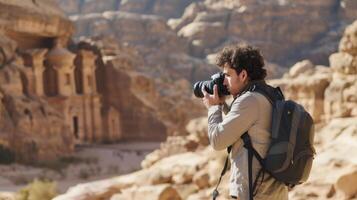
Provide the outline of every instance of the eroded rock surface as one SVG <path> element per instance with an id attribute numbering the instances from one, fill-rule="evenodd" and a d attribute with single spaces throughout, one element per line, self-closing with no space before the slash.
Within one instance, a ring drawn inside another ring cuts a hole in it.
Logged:
<path id="1" fill-rule="evenodd" d="M 0 48 L 1 52 L 0 59 L 1 67 L 0 71 L 1 115 L 1 143 L 2 149 L 8 149 L 13 154 L 12 160 L 31 162 L 35 160 L 54 159 L 72 152 L 74 141 L 69 128 L 65 123 L 61 114 L 52 107 L 43 99 L 38 96 L 31 96 L 31 88 L 35 88 L 33 77 L 27 75 L 34 73 L 32 69 L 26 68 L 27 63 L 19 52 L 31 49 L 38 49 L 34 53 L 40 56 L 47 52 L 39 50 L 39 48 L 49 48 L 57 37 L 63 44 L 68 40 L 74 29 L 73 25 L 53 1 L 42 0 L 38 1 L 0 1 L 0 37 L 1 35 Z"/>
<path id="2" fill-rule="evenodd" d="M 355 10 L 357 4 L 352 0 L 320 0 L 313 3 L 306 1 L 279 0 L 261 1 L 256 0 L 246 1 L 217 1 L 213 0 L 195 1 L 186 1 L 171 0 L 167 1 L 155 0 L 146 0 L 124 1 L 118 0 L 96 1 L 80 1 L 56 0 L 66 10 L 68 15 L 76 15 L 72 19 L 76 21 L 78 29 L 77 36 L 87 35 L 106 34 L 114 32 L 131 32 L 132 43 L 143 43 L 147 40 L 142 38 L 149 35 L 153 38 L 165 32 L 170 33 L 171 31 L 157 27 L 156 23 L 148 23 L 144 31 L 137 25 L 146 21 L 147 16 L 154 16 L 151 20 L 167 23 L 175 35 L 186 39 L 187 41 L 169 50 L 174 51 L 179 47 L 184 49 L 191 56 L 203 58 L 228 44 L 239 42 L 246 42 L 259 46 L 263 51 L 269 62 L 276 63 L 281 66 L 287 66 L 306 57 L 315 63 L 327 65 L 329 55 L 336 50 L 336 46 L 345 26 L 357 18 Z M 126 19 L 131 22 L 130 26 L 125 23 L 110 23 L 114 20 L 101 17 L 107 11 L 111 13 L 131 13 L 131 16 L 135 16 L 136 20 Z M 147 34 L 152 26 L 157 30 L 156 34 Z M 165 42 L 172 43 L 173 39 L 168 37 Z M 305 28 L 295 25 L 302 24 Z M 158 49 L 155 44 L 152 49 Z"/>
<path id="3" fill-rule="evenodd" d="M 357 117 L 351 112 L 341 116 L 332 115 L 324 105 L 332 100 L 326 96 L 335 83 L 346 79 L 346 75 L 350 75 L 355 73 L 349 64 L 340 67 L 332 62 L 330 67 L 315 65 L 310 61 L 304 60 L 293 66 L 290 71 L 286 73 L 282 79 L 270 81 L 273 84 L 281 86 L 287 98 L 297 101 L 304 105 L 314 117 L 316 124 L 315 148 L 317 152 L 310 177 L 308 182 L 295 187 L 289 193 L 289 199 L 353 199 L 357 194 L 357 187 L 354 183 L 356 175 L 356 161 L 352 155 L 356 155 Z M 67 193 L 56 198 L 59 199 L 85 199 L 86 192 L 82 188 L 102 188 L 100 189 L 91 189 L 92 198 L 98 199 L 104 195 L 116 197 L 123 197 L 125 191 L 137 191 L 141 188 L 158 187 L 152 191 L 161 191 L 162 184 L 170 184 L 183 199 L 209 199 L 214 187 L 218 180 L 226 153 L 225 151 L 217 152 L 207 145 L 207 138 L 203 137 L 207 130 L 207 119 L 203 117 L 190 122 L 186 127 L 189 134 L 175 139 L 172 138 L 163 143 L 160 149 L 148 155 L 142 164 L 144 169 L 135 173 L 100 182 L 81 185 L 74 187 Z M 339 101 L 334 104 L 336 110 L 341 109 L 346 105 L 357 105 L 353 98 L 349 98 L 349 103 Z M 227 184 L 221 184 L 221 194 L 219 199 L 229 199 Z M 195 142 L 194 152 L 184 152 L 191 150 L 184 145 L 190 141 Z M 345 90 L 349 91 L 348 87 L 338 87 L 335 92 L 339 94 L 346 94 Z M 227 176 L 223 179 L 223 183 L 228 183 Z M 345 53 L 342 49 L 338 54 Z M 345 36 L 352 33 L 347 31 Z M 347 30 L 351 30 L 350 26 Z"/>

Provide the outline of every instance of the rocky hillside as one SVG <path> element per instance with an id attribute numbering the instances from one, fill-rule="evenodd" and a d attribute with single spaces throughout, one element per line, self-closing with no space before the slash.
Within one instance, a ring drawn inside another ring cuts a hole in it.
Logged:
<path id="1" fill-rule="evenodd" d="M 316 66 L 307 60 L 298 63 L 287 72 L 282 79 L 269 81 L 271 84 L 281 86 L 285 93 L 286 97 L 301 102 L 312 114 L 316 123 L 316 132 L 315 145 L 317 152 L 309 182 L 295 187 L 289 194 L 289 199 L 356 199 L 357 191 L 356 183 L 357 177 L 357 163 L 355 158 L 357 143 L 357 115 L 356 111 L 357 99 L 357 67 L 356 63 L 357 55 L 357 20 L 352 25 L 348 26 L 340 43 L 338 52 L 329 56 L 330 67 Z M 55 200 L 86 199 L 109 199 L 113 200 L 146 199 L 159 200 L 170 199 L 186 199 L 190 200 L 203 199 L 208 199 L 218 179 L 225 156 L 226 151 L 216 152 L 208 146 L 207 131 L 207 119 L 203 117 L 191 121 L 186 127 L 190 135 L 170 137 L 159 149 L 148 156 L 142 163 L 143 170 L 134 173 L 106 180 L 78 185 L 68 190 L 66 194 L 58 196 Z M 228 199 L 227 177 L 226 175 L 220 190 L 222 194 L 219 199 Z"/>
<path id="2" fill-rule="evenodd" d="M 10 162 L 14 160 L 30 162 L 39 159 L 52 159 L 70 152 L 73 150 L 73 137 L 60 114 L 41 98 L 34 96 L 29 96 L 26 92 L 27 88 L 32 86 L 27 85 L 24 78 L 28 70 L 25 66 L 24 61 L 20 55 L 19 49 L 26 50 L 32 47 L 43 48 L 49 47 L 54 38 L 62 38 L 64 43 L 74 31 L 73 25 L 52 1 L 47 0 L 27 1 L 18 0 L 10 1 L 0 0 L 0 95 L 1 99 L 0 108 L 1 117 L 0 124 L 0 140 L 1 162 Z M 33 49 L 33 53 L 41 54 L 41 51 Z"/>
<path id="3" fill-rule="evenodd" d="M 76 36 L 112 35 L 121 43 L 125 42 L 138 47 L 138 52 L 145 46 L 143 55 L 148 61 L 152 60 L 154 51 L 165 52 L 165 49 L 169 49 L 170 55 L 165 59 L 172 60 L 171 55 L 179 51 L 184 52 L 195 58 L 206 59 L 208 55 L 215 53 L 225 45 L 237 42 L 246 42 L 259 46 L 263 51 L 268 61 L 284 67 L 289 66 L 299 60 L 307 58 L 318 64 L 328 64 L 328 55 L 337 50 L 336 46 L 345 26 L 357 18 L 356 10 L 357 4 L 355 0 L 320 0 L 312 2 L 303 0 L 270 0 L 266 1 L 254 0 L 229 1 L 205 0 L 171 0 L 167 1 L 161 0 L 138 0 L 134 1 L 114 0 L 57 0 L 61 6 L 76 24 L 77 29 Z M 154 62 L 164 66 L 172 65 L 160 59 Z M 146 48 L 150 48 L 150 55 L 146 55 Z"/>
<path id="4" fill-rule="evenodd" d="M 141 52 L 126 43 L 118 43 L 114 37 L 95 37 L 74 42 L 70 39 L 74 31 L 73 24 L 52 0 L 40 0 L 36 1 L 0 1 L 0 90 L 1 104 L 0 111 L 2 118 L 0 125 L 0 155 L 8 157 L 0 162 L 44 160 L 53 159 L 73 151 L 74 143 L 78 141 L 78 131 L 90 128 L 92 126 L 76 126 L 68 112 L 62 113 L 66 108 L 79 107 L 80 103 L 95 96 L 95 101 L 91 100 L 85 107 L 91 107 L 97 109 L 95 127 L 109 127 L 105 120 L 113 124 L 117 121 L 119 125 L 114 128 L 116 133 L 120 133 L 120 140 L 140 140 L 163 141 L 169 135 L 186 135 L 185 124 L 190 120 L 203 114 L 204 110 L 200 102 L 192 99 L 190 76 L 201 80 L 218 69 L 211 66 L 206 72 L 206 63 L 201 60 L 190 57 L 180 47 L 169 59 L 165 59 L 165 66 L 155 64 L 157 60 L 164 60 L 164 53 L 171 50 L 165 45 L 160 46 L 161 52 L 153 52 L 146 46 L 157 42 L 160 37 L 167 39 L 173 37 L 177 38 L 175 34 L 166 33 L 156 38 L 147 39 L 147 43 L 141 44 Z M 93 73 L 84 82 L 92 82 L 91 77 L 95 77 L 95 94 L 89 97 L 73 91 L 70 85 L 70 75 L 75 73 L 73 69 L 81 65 L 81 62 L 87 62 L 86 67 L 94 65 Z M 43 81 L 42 77 L 46 78 L 44 71 L 49 70 L 48 64 L 50 55 L 58 73 L 67 73 L 68 77 L 59 75 L 51 79 L 60 81 Z M 99 132 L 100 128 L 96 128 L 96 138 L 92 137 L 92 142 L 116 142 L 118 138 L 107 139 L 108 132 Z M 146 22 L 156 26 L 149 31 L 153 32 L 168 28 L 151 16 L 145 18 Z M 118 23 L 131 23 L 136 20 L 131 14 L 123 16 L 112 13 L 111 17 L 118 18 Z M 67 90 L 53 98 L 46 93 L 50 88 L 62 88 L 63 84 Z M 180 46 L 181 40 L 174 40 L 170 47 Z M 117 117 L 111 120 L 112 114 L 117 112 Z M 63 65 L 67 65 L 69 70 L 64 72 Z M 146 52 L 147 57 L 142 57 L 142 52 Z M 126 22 L 127 17 L 133 20 Z M 130 33 L 124 36 L 131 37 Z M 86 134 L 91 131 L 85 130 Z M 175 67 L 166 67 L 170 65 Z"/>

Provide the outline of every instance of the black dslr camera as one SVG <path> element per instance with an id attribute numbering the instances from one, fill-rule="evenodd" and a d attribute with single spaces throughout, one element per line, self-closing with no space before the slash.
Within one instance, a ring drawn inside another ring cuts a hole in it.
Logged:
<path id="1" fill-rule="evenodd" d="M 228 95 L 230 94 L 226 86 L 223 85 L 224 79 L 225 74 L 221 72 L 213 75 L 211 77 L 212 80 L 206 81 L 199 81 L 195 83 L 193 87 L 194 95 L 199 98 L 203 98 L 204 96 L 203 91 L 202 93 L 203 88 L 207 93 L 212 94 L 213 94 L 213 88 L 215 84 L 217 84 L 218 90 L 218 94 L 220 97 L 223 96 Z"/>

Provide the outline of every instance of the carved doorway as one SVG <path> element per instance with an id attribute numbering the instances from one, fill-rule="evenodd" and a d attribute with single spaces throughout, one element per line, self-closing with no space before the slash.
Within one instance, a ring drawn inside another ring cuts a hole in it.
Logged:
<path id="1" fill-rule="evenodd" d="M 78 122 L 78 118 L 77 116 L 73 116 L 72 128 L 74 136 L 75 136 L 75 139 L 79 139 L 79 129 Z"/>

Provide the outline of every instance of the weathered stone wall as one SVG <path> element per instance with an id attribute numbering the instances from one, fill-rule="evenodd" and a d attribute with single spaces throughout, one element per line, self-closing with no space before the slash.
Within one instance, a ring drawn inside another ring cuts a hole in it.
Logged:
<path id="1" fill-rule="evenodd" d="M 15 161 L 30 162 L 38 160 L 51 159 L 55 159 L 60 156 L 65 155 L 73 151 L 74 140 L 69 128 L 65 122 L 62 115 L 36 94 L 39 90 L 39 84 L 35 74 L 39 74 L 38 68 L 29 68 L 30 65 L 42 65 L 43 60 L 38 64 L 36 57 L 42 57 L 47 52 L 35 48 L 48 48 L 52 45 L 55 38 L 60 38 L 64 44 L 73 32 L 74 28 L 72 24 L 59 9 L 53 1 L 42 0 L 38 1 L 15 1 L 0 1 L 0 41 L 0 59 L 1 67 L 0 71 L 1 115 L 1 133 L 2 137 L 5 141 L 2 145 L 13 153 Z"/>
<path id="2" fill-rule="evenodd" d="M 161 51 L 166 52 L 175 46 L 179 46 L 180 40 L 173 39 L 169 49 L 161 38 L 174 38 L 175 34 L 164 32 L 168 28 L 165 22 L 148 16 L 136 20 L 136 15 L 124 13 L 108 13 L 106 17 L 119 25 L 129 26 L 133 22 L 133 30 L 115 33 L 129 41 L 139 37 L 147 41 L 141 45 L 142 52 L 146 52 L 149 59 L 142 59 L 136 50 L 126 45 L 122 46 L 108 38 L 99 39 L 92 44 L 84 42 L 77 44 L 69 41 L 74 27 L 52 1 L 35 1 L 21 3 L 18 1 L 0 2 L 5 8 L 1 14 L 1 46 L 0 62 L 2 67 L 0 71 L 1 91 L 3 98 L 3 114 L 10 114 L 3 123 L 2 143 L 8 148 L 15 151 L 18 160 L 26 161 L 54 158 L 72 151 L 74 143 L 91 142 L 115 142 L 119 140 L 164 140 L 167 135 L 187 135 L 184 126 L 189 120 L 202 114 L 203 109 L 191 100 L 191 85 L 181 77 L 188 77 L 192 80 L 203 75 L 198 70 L 204 70 L 202 61 L 197 61 L 192 58 L 177 56 L 185 51 L 178 47 L 171 59 L 166 60 L 166 54 L 151 51 L 146 46 L 159 42 Z M 173 68 L 165 69 L 161 66 L 153 66 L 157 59 L 169 63 L 185 62 L 191 64 L 185 68 L 177 69 Z M 146 38 L 134 32 L 137 27 L 152 34 L 161 32 L 154 38 Z M 44 136 L 50 138 L 48 144 L 44 140 Z M 70 42 L 70 50 L 66 48 Z M 19 135 L 23 139 L 16 139 Z M 153 77 L 165 77 L 158 79 Z"/>
<path id="3" fill-rule="evenodd" d="M 52 40 L 59 37 L 63 39 L 64 44 L 74 32 L 74 26 L 67 18 L 59 8 L 54 1 L 48 0 L 31 1 L 27 0 L 23 1 L 19 0 L 8 1 L 2 0 L 0 3 L 0 18 L 2 19 L 0 23 L 0 29 L 4 30 L 4 34 L 10 38 L 18 42 L 18 46 L 24 48 L 31 48 L 50 47 Z"/>
<path id="4" fill-rule="evenodd" d="M 198 1 L 184 1 L 172 0 L 168 1 L 152 0 L 123 1 L 119 0 L 93 1 L 79 1 L 57 0 L 61 6 L 67 10 L 67 14 L 81 16 L 72 18 L 78 28 L 77 36 L 89 35 L 106 34 L 113 32 L 130 32 L 130 43 L 136 45 L 146 41 L 143 37 L 155 38 L 159 34 L 172 31 L 159 28 L 152 23 L 146 23 L 142 16 L 150 15 L 152 20 L 163 21 L 169 25 L 177 36 L 185 38 L 187 42 L 173 46 L 167 45 L 171 52 L 182 46 L 190 56 L 204 58 L 226 45 L 238 42 L 247 42 L 259 46 L 269 61 L 285 67 L 290 65 L 301 59 L 309 59 L 315 63 L 328 65 L 328 56 L 336 50 L 336 45 L 342 35 L 344 27 L 357 18 L 355 10 L 357 4 L 352 0 L 319 0 L 312 3 L 304 0 L 292 0 L 280 1 L 276 0 L 264 1 L 253 0 L 249 1 L 216 1 L 212 0 Z M 129 25 L 122 23 L 112 23 L 111 18 L 99 17 L 106 11 L 113 13 L 119 11 L 132 14 L 137 19 Z M 158 32 L 152 33 L 143 30 L 137 25 L 142 23 L 147 24 L 146 28 L 155 27 Z M 117 39 L 123 42 L 128 42 L 117 35 Z M 151 49 L 158 49 L 156 44 L 152 44 Z M 172 42 L 173 38 L 167 38 L 166 42 Z"/>
<path id="5" fill-rule="evenodd" d="M 165 139 L 167 135 L 185 135 L 186 131 L 184 127 L 189 120 L 202 114 L 204 110 L 200 103 L 192 99 L 191 86 L 189 82 L 176 75 L 176 71 L 158 67 L 151 69 L 143 65 L 144 61 L 133 48 L 127 46 L 119 45 L 108 38 L 98 38 L 95 40 L 90 40 L 81 42 L 78 47 L 94 51 L 98 57 L 96 74 L 97 78 L 98 91 L 103 95 L 103 104 L 107 106 L 112 106 L 118 110 L 120 114 L 120 121 L 122 129 L 122 139 L 130 139 L 161 140 Z M 103 49 L 98 47 L 103 45 Z"/>

